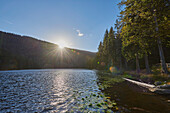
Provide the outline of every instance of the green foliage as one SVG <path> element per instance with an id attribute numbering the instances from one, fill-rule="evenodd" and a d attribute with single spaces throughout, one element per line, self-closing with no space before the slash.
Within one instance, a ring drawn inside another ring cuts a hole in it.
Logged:
<path id="1" fill-rule="evenodd" d="M 100 42 L 98 49 L 97 56 L 96 54 L 96 59 L 98 59 L 97 62 L 99 62 L 99 65 L 95 67 L 97 68 L 100 69 L 106 69 L 108 70 L 111 66 L 115 66 L 120 68 L 120 63 L 122 58 L 121 55 L 121 42 L 120 38 L 116 37 L 115 30 L 114 32 L 113 27 L 111 27 L 109 31 L 109 33 L 107 29 L 106 30 L 104 37 L 103 42 Z"/>
<path id="2" fill-rule="evenodd" d="M 111 67 L 116 67 L 121 70 L 122 69 L 134 69 L 134 64 L 136 61 L 136 68 L 140 70 L 139 61 L 142 68 L 146 67 L 148 72 L 150 72 L 149 63 L 152 65 L 159 63 L 159 59 L 163 57 L 159 58 L 160 48 L 158 51 L 158 41 L 159 37 L 162 42 L 163 46 L 163 48 L 167 62 L 170 62 L 170 53 L 168 52 L 170 48 L 169 27 L 170 21 L 168 21 L 169 14 L 170 10 L 168 10 L 169 8 L 169 4 L 170 2 L 167 0 L 122 0 L 119 4 L 119 6 L 123 6 L 124 7 L 120 13 L 117 20 L 116 19 L 115 26 L 116 32 L 114 31 L 112 26 L 109 30 L 106 29 L 104 36 L 103 41 L 101 41 L 99 45 L 97 54 L 95 59 L 93 60 L 95 68 L 100 69 L 105 69 L 109 71 L 110 66 Z"/>
<path id="3" fill-rule="evenodd" d="M 105 112 L 109 111 L 111 112 L 116 111 L 118 110 L 117 103 L 116 105 L 115 101 L 111 101 L 110 98 L 111 97 L 107 97 L 103 94 L 97 94 L 91 93 L 90 95 L 85 97 L 86 98 L 82 98 L 82 99 L 78 101 L 81 101 L 81 105 L 79 102 L 79 105 L 72 108 L 73 112 L 75 110 L 81 112 L 95 112 L 93 111 L 91 110 L 94 109 L 97 111 L 102 112 L 100 111 Z"/>
<path id="4" fill-rule="evenodd" d="M 124 81 L 124 78 L 123 80 L 121 75 L 112 76 L 114 75 L 107 75 L 103 73 L 99 73 L 98 76 L 99 74 L 99 79 L 101 79 L 103 81 L 99 86 L 100 89 L 103 89 L 110 88 L 117 83 L 120 83 Z"/>
<path id="5" fill-rule="evenodd" d="M 133 76 L 128 74 L 124 74 L 123 77 L 131 79 L 133 78 Z"/>
<path id="6" fill-rule="evenodd" d="M 143 58 L 144 54 L 148 55 L 153 53 L 152 48 L 156 46 L 158 39 L 160 41 L 168 40 L 169 35 L 170 34 L 165 31 L 168 31 L 169 27 L 167 26 L 169 22 L 167 20 L 168 15 L 167 10 L 168 12 L 169 1 L 167 0 L 125 0 L 127 1 L 122 0 L 122 2 L 118 4 L 126 7 L 120 12 L 121 16 L 120 21 L 121 27 L 117 27 L 120 33 L 120 36 L 122 40 L 122 52 L 124 56 L 127 60 L 130 60 L 135 59 L 136 55 L 139 58 Z M 161 56 L 160 54 L 160 58 L 163 60 L 163 55 Z M 118 21 L 116 21 L 116 25 L 118 25 Z M 161 48 L 160 44 L 157 45 Z M 161 50 L 160 50 L 158 51 L 163 51 Z"/>

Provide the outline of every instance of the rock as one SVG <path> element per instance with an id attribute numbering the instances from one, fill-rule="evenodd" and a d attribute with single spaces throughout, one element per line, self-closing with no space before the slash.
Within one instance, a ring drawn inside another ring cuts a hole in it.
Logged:
<path id="1" fill-rule="evenodd" d="M 166 89 L 170 89 L 170 85 L 169 85 L 163 84 L 165 85 L 161 85 L 157 86 L 157 88 Z"/>
<path id="2" fill-rule="evenodd" d="M 155 83 L 156 87 L 157 85 L 161 85 L 163 83 L 160 81 L 155 81 L 154 85 Z"/>
<path id="3" fill-rule="evenodd" d="M 158 94 L 170 94 L 170 89 L 165 89 L 155 88 L 151 88 L 153 89 L 148 89 L 151 91 Z"/>

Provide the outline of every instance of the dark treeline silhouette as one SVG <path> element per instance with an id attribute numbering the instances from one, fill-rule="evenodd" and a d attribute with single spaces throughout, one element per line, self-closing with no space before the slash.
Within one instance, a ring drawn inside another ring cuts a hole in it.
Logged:
<path id="1" fill-rule="evenodd" d="M 40 40 L 30 37 L 26 36 L 22 36 L 10 33 L 8 33 L 0 31 L 0 69 L 2 70 L 15 69 L 27 69 L 56 68 L 86 68 L 87 66 L 87 61 L 95 56 L 95 53 L 79 50 L 67 48 L 61 49 L 55 44 Z"/>

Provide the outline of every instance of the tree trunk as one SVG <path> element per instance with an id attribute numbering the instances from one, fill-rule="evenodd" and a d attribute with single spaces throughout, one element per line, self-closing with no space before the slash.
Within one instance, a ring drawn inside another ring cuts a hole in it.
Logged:
<path id="1" fill-rule="evenodd" d="M 159 51 L 160 59 L 162 70 L 162 72 L 168 74 L 168 72 L 165 60 L 164 53 L 162 47 L 162 43 L 160 38 L 159 35 L 157 40 Z M 154 16 L 155 23 L 156 25 L 156 29 L 155 27 L 156 31 L 157 33 L 159 29 L 158 30 L 158 25 L 157 18 L 158 17 Z M 154 13 L 155 13 L 155 12 L 154 11 Z"/>
<path id="2" fill-rule="evenodd" d="M 110 61 L 111 61 L 109 57 L 108 59 L 108 70 L 110 67 Z"/>
<path id="3" fill-rule="evenodd" d="M 157 42 L 158 42 L 158 44 L 159 52 L 161 65 L 162 69 L 162 72 L 168 74 L 168 72 L 166 64 L 164 55 L 162 47 L 161 40 L 159 38 Z"/>
<path id="4" fill-rule="evenodd" d="M 144 58 L 145 56 L 145 66 L 148 74 L 152 73 L 151 72 L 149 65 L 148 58 L 148 56 L 146 52 Z"/>
<path id="5" fill-rule="evenodd" d="M 136 71 L 139 75 L 140 69 L 139 61 L 138 57 L 138 53 L 136 56 Z"/>
<path id="6" fill-rule="evenodd" d="M 120 70 L 122 70 L 122 59 L 120 54 Z"/>
<path id="7" fill-rule="evenodd" d="M 125 61 L 125 70 L 128 70 L 128 66 L 126 58 Z"/>
<path id="8" fill-rule="evenodd" d="M 114 59 L 112 58 L 111 62 L 111 66 L 114 66 Z"/>

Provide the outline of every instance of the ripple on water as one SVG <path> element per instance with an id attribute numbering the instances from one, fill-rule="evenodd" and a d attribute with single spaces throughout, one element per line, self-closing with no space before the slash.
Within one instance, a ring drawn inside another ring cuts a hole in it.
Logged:
<path id="1" fill-rule="evenodd" d="M 48 69 L 50 70 L 35 70 L 5 71 L 1 71 L 0 74 L 0 101 L 1 99 L 0 108 L 0 112 L 44 112 L 51 111 L 60 112 L 64 112 L 72 110 L 74 108 L 79 108 L 79 106 L 83 103 L 82 98 L 86 98 L 86 97 L 90 98 L 91 93 L 92 93 L 96 94 L 101 93 L 97 85 L 96 81 L 97 77 L 95 72 L 88 70 L 79 70 L 59 69 L 53 70 Z"/>

